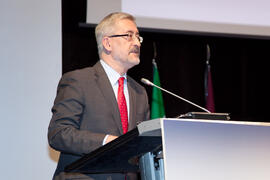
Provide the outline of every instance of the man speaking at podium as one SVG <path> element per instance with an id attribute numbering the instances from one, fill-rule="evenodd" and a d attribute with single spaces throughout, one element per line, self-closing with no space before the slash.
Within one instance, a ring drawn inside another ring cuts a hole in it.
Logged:
<path id="1" fill-rule="evenodd" d="M 127 70 L 140 63 L 140 47 L 143 39 L 140 36 L 133 16 L 125 13 L 112 13 L 104 18 L 98 25 L 95 30 L 100 60 L 94 66 L 66 73 L 62 77 L 58 85 L 57 94 L 52 111 L 53 115 L 48 130 L 48 140 L 51 147 L 61 152 L 57 168 L 53 178 L 56 180 L 61 179 L 75 179 L 114 180 L 137 179 L 136 174 L 90 174 L 70 173 L 64 172 L 64 168 L 84 155 L 98 148 L 130 130 L 136 127 L 136 125 L 142 121 L 149 119 L 149 107 L 147 94 L 144 88 L 127 75 Z"/>

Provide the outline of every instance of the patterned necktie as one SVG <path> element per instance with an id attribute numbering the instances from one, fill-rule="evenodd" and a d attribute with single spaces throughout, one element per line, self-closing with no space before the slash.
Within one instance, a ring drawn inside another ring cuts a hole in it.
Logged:
<path id="1" fill-rule="evenodd" d="M 122 125 L 124 135 L 128 130 L 128 117 L 127 106 L 124 94 L 124 79 L 125 79 L 124 77 L 120 77 L 118 81 L 119 86 L 118 89 L 118 95 L 117 97 L 118 105 L 120 113 L 120 114 Z"/>

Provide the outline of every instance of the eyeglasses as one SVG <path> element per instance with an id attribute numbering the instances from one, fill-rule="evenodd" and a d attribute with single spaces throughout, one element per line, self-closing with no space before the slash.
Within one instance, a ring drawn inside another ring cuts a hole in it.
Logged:
<path id="1" fill-rule="evenodd" d="M 135 34 L 129 33 L 126 34 L 116 35 L 107 36 L 110 38 L 117 37 L 126 37 L 127 42 L 128 41 L 132 41 L 134 36 L 133 35 Z M 135 36 L 140 43 L 144 42 L 143 41 L 143 37 L 139 36 L 140 35 L 135 35 Z"/>

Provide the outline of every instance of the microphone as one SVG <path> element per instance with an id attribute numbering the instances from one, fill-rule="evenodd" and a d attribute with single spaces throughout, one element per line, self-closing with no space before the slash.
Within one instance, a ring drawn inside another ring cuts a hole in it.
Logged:
<path id="1" fill-rule="evenodd" d="M 167 93 L 172 95 L 190 104 L 197 107 L 198 108 L 208 113 L 212 113 L 210 111 L 190 101 L 171 92 L 164 89 L 156 85 L 150 81 L 144 78 L 141 78 L 141 82 L 147 85 L 155 87 L 161 90 L 166 92 Z"/>

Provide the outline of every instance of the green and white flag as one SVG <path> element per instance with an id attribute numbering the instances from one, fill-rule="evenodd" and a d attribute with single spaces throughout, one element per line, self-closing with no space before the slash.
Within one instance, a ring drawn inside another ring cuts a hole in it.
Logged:
<path id="1" fill-rule="evenodd" d="M 153 119 L 165 117 L 165 112 L 163 100 L 162 94 L 161 90 L 155 87 L 153 87 L 152 95 L 151 112 L 151 119 Z M 153 83 L 158 86 L 160 86 L 160 81 L 159 74 L 156 62 L 155 63 L 155 59 L 153 59 Z"/>

